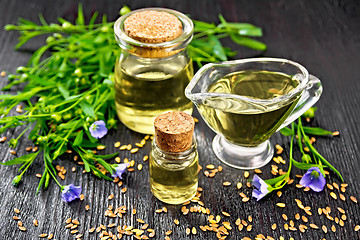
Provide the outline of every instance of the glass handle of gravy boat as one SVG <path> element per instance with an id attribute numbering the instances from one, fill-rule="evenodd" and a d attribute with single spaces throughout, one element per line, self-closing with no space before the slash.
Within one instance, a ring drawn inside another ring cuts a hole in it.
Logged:
<path id="1" fill-rule="evenodd" d="M 294 121 L 299 117 L 306 111 L 316 103 L 319 99 L 322 93 L 323 89 L 321 82 L 318 78 L 310 74 L 309 78 L 309 82 L 307 86 L 304 90 L 300 99 L 293 111 L 279 128 L 277 131 L 285 127 Z"/>

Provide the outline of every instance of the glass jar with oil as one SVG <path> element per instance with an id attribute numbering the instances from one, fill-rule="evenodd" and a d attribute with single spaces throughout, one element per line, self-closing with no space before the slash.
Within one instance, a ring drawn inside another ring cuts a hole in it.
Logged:
<path id="1" fill-rule="evenodd" d="M 185 88 L 193 76 L 193 68 L 191 60 L 188 56 L 186 48 L 193 35 L 193 25 L 191 20 L 183 14 L 173 10 L 158 8 L 147 8 L 130 12 L 130 13 L 119 18 L 115 23 L 114 27 L 116 39 L 122 50 L 115 66 L 115 87 L 116 91 L 115 102 L 118 115 L 123 124 L 129 128 L 135 131 L 146 134 L 153 134 L 154 130 L 153 123 L 156 116 L 162 113 L 173 110 L 184 111 L 191 114 L 193 106 L 190 100 L 186 98 L 184 92 Z"/>
<path id="2" fill-rule="evenodd" d="M 155 137 L 152 144 L 152 150 L 150 154 L 149 166 L 150 174 L 150 188 L 155 197 L 164 202 L 170 204 L 181 204 L 193 198 L 197 192 L 198 180 L 198 154 L 196 148 L 196 142 L 193 136 L 194 124 L 193 118 L 189 115 L 183 112 L 175 111 L 160 115 L 155 119 Z"/>

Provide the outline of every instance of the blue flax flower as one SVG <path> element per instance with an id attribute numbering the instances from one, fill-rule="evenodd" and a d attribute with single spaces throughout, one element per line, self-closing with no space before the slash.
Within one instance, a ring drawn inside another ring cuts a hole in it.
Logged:
<path id="1" fill-rule="evenodd" d="M 114 177 L 120 177 L 118 178 L 122 179 L 122 175 L 124 174 L 126 170 L 129 165 L 129 163 L 120 163 L 122 164 L 117 164 L 113 165 L 115 166 L 114 168 L 114 172 L 112 176 L 112 177 L 116 178 Z"/>
<path id="2" fill-rule="evenodd" d="M 255 174 L 253 178 L 252 183 L 255 188 L 252 193 L 252 196 L 256 198 L 257 200 L 258 201 L 268 194 L 268 193 L 272 191 L 268 190 L 272 187 L 267 184 L 267 183 Z"/>
<path id="3" fill-rule="evenodd" d="M 92 136 L 95 138 L 99 139 L 103 137 L 107 134 L 108 130 L 105 125 L 105 122 L 102 120 L 98 120 L 100 121 L 96 121 L 90 126 L 89 130 Z"/>
<path id="4" fill-rule="evenodd" d="M 81 186 L 76 186 L 72 184 L 61 187 L 63 188 L 62 189 L 62 197 L 63 201 L 68 202 L 70 202 L 76 199 L 80 198 L 81 193 L 82 189 Z"/>
<path id="5" fill-rule="evenodd" d="M 326 183 L 326 181 L 319 168 L 317 167 L 312 167 L 308 169 L 308 170 L 303 176 L 300 181 L 300 183 L 302 186 L 311 188 L 313 191 L 318 192 L 322 191 Z"/>

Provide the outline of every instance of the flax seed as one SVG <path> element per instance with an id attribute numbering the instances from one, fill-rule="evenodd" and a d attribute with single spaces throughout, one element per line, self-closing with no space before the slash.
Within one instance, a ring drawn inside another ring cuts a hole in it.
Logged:
<path id="1" fill-rule="evenodd" d="M 254 172 L 258 174 L 261 174 L 263 172 L 259 169 L 255 169 Z"/>
<path id="2" fill-rule="evenodd" d="M 342 194 L 339 194 L 339 198 L 343 201 L 346 201 L 346 197 Z"/>
<path id="3" fill-rule="evenodd" d="M 1 71 L 0 75 L 2 76 L 0 77 L 4 77 L 6 74 L 6 72 L 5 71 Z"/>
<path id="4" fill-rule="evenodd" d="M 337 199 L 337 195 L 333 192 L 330 192 L 330 196 L 334 199 L 336 200 Z"/>
<path id="5" fill-rule="evenodd" d="M 15 155 L 17 154 L 15 150 L 10 150 L 10 154 Z"/>
<path id="6" fill-rule="evenodd" d="M 221 172 L 222 172 L 223 168 L 222 166 L 218 166 L 218 171 Z"/>
<path id="7" fill-rule="evenodd" d="M 286 206 L 285 203 L 276 203 L 276 207 L 277 206 L 281 208 L 284 208 Z"/>
<path id="8" fill-rule="evenodd" d="M 114 146 L 115 148 L 119 148 L 121 144 L 118 140 L 117 142 L 115 142 Z"/>
<path id="9" fill-rule="evenodd" d="M 288 220 L 288 218 L 286 214 L 282 214 L 282 218 L 286 221 Z"/>
<path id="10" fill-rule="evenodd" d="M 278 144 L 275 146 L 277 150 L 277 153 L 278 155 L 282 153 L 284 149 Z"/>
<path id="11" fill-rule="evenodd" d="M 274 224 L 272 224 L 271 228 L 273 229 L 271 230 L 276 230 L 277 226 L 275 222 Z"/>
<path id="12" fill-rule="evenodd" d="M 300 220 L 300 214 L 298 213 L 295 214 L 295 219 L 298 220 Z"/>
<path id="13" fill-rule="evenodd" d="M 48 236 L 46 233 L 43 233 L 39 235 L 40 238 L 44 238 Z"/>
<path id="14" fill-rule="evenodd" d="M 22 226 L 21 226 L 17 228 L 19 228 L 19 230 L 24 231 L 28 230 L 24 227 Z"/>
<path id="15" fill-rule="evenodd" d="M 134 154 L 134 153 L 138 152 L 139 149 L 138 148 L 134 148 L 130 150 L 130 153 Z"/>
<path id="16" fill-rule="evenodd" d="M 231 182 L 223 182 L 223 186 L 230 186 L 231 184 Z"/>
<path id="17" fill-rule="evenodd" d="M 354 196 L 350 196 L 350 200 L 354 202 L 354 203 L 358 203 L 358 201 Z"/>
<path id="18" fill-rule="evenodd" d="M 308 222 L 308 220 L 306 216 L 303 216 L 301 217 L 303 222 Z"/>
<path id="19" fill-rule="evenodd" d="M 97 150 L 103 150 L 107 147 L 106 146 L 102 145 L 98 145 L 97 148 Z"/>
<path id="20" fill-rule="evenodd" d="M 328 232 L 326 231 L 328 231 L 326 226 L 324 224 L 322 227 L 323 232 L 326 233 Z"/>
<path id="21" fill-rule="evenodd" d="M 206 164 L 206 168 L 210 170 L 211 170 L 215 169 L 215 166 L 211 164 L 207 165 Z"/>
<path id="22" fill-rule="evenodd" d="M 316 225 L 311 223 L 309 226 L 314 229 L 318 229 L 319 227 Z"/>
<path id="23" fill-rule="evenodd" d="M 238 230 L 241 231 L 242 231 L 244 226 L 241 224 L 238 225 Z"/>
<path id="24" fill-rule="evenodd" d="M 360 225 L 356 225 L 354 229 L 355 231 L 356 232 L 360 230 Z"/>
<path id="25" fill-rule="evenodd" d="M 26 147 L 25 151 L 26 149 L 26 152 L 30 152 L 32 149 L 31 145 L 30 147 Z M 1 142 L 1 141 L 0 140 L 0 142 Z"/>
<path id="26" fill-rule="evenodd" d="M 35 152 L 39 149 L 38 148 L 36 145 L 34 148 L 33 146 L 32 152 Z"/>
<path id="27" fill-rule="evenodd" d="M 339 131 L 336 131 L 331 134 L 334 136 L 338 136 L 340 134 Z"/>
<path id="28" fill-rule="evenodd" d="M 247 178 L 248 178 L 250 174 L 248 173 L 250 172 L 246 171 L 244 173 L 244 177 Z"/>
<path id="29" fill-rule="evenodd" d="M 246 229 L 249 233 L 252 229 L 252 225 L 248 225 Z"/>

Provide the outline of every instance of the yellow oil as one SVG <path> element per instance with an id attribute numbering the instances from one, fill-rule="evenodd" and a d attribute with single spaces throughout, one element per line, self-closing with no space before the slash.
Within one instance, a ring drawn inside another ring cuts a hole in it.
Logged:
<path id="1" fill-rule="evenodd" d="M 157 159 L 152 152 L 150 155 L 150 182 L 151 190 L 155 197 L 164 202 L 170 204 L 181 204 L 192 199 L 195 195 L 197 191 L 198 183 L 198 154 L 195 152 L 195 156 L 190 159 L 184 160 L 175 160 L 169 161 L 165 160 Z"/>
<path id="2" fill-rule="evenodd" d="M 154 134 L 153 122 L 155 117 L 165 112 L 177 110 L 192 114 L 193 104 L 185 97 L 184 90 L 190 81 L 193 75 L 193 67 L 192 62 L 184 58 L 181 56 L 175 56 L 165 61 L 159 60 L 146 60 L 154 62 L 151 63 L 147 62 L 143 63 L 138 60 L 131 61 L 131 59 L 124 63 L 117 63 L 115 69 L 115 87 L 116 91 L 115 102 L 118 116 L 124 125 L 135 131 L 146 134 Z"/>

